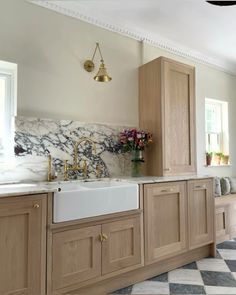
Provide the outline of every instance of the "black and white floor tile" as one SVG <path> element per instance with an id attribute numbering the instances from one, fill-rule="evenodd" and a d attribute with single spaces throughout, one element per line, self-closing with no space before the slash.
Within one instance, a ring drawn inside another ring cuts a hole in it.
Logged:
<path id="1" fill-rule="evenodd" d="M 227 241 L 217 246 L 217 254 L 216 258 L 206 258 L 196 262 L 191 263 L 182 267 L 161 275 L 114 292 L 114 294 L 189 294 L 236 294 L 236 239 L 234 240 Z"/>

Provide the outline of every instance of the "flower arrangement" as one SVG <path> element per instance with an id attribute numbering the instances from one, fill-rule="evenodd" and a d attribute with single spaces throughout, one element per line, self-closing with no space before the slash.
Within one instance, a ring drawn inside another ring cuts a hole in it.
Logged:
<path id="1" fill-rule="evenodd" d="M 143 130 L 139 130 L 135 128 L 129 128 L 131 129 L 126 129 L 121 132 L 120 135 L 119 142 L 124 152 L 139 151 L 144 151 L 145 147 L 149 145 L 149 144 L 153 142 L 152 136 L 153 135 L 148 132 Z"/>

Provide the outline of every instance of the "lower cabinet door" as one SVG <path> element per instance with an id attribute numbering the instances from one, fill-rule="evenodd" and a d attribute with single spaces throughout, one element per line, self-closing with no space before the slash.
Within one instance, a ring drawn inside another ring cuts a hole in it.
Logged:
<path id="1" fill-rule="evenodd" d="M 221 206 L 223 207 L 218 207 L 217 206 L 215 215 L 216 231 L 216 242 L 219 243 L 224 242 L 222 241 L 228 240 L 230 239 L 229 230 L 228 214 L 228 210 L 227 206 Z"/>
<path id="2" fill-rule="evenodd" d="M 140 214 L 138 216 L 126 219 L 105 224 L 102 225 L 102 235 L 106 238 L 103 238 L 102 247 L 102 274 L 104 275 L 116 271 L 127 271 L 127 269 L 141 264 L 141 237 Z"/>
<path id="3" fill-rule="evenodd" d="M 101 276 L 101 243 L 100 241 L 101 225 L 64 231 L 53 234 L 53 262 L 52 260 L 53 267 L 52 271 L 53 289 L 55 290 L 70 285 L 91 279 L 96 277 Z"/>
<path id="4" fill-rule="evenodd" d="M 232 202 L 228 207 L 229 208 L 228 212 L 229 218 L 228 216 L 229 228 L 230 237 L 231 239 L 236 237 L 236 202 Z"/>
<path id="5" fill-rule="evenodd" d="M 198 180 L 188 181 L 188 194 L 189 216 L 189 237 L 190 249 L 205 245 L 213 242 L 214 236 L 214 218 L 215 210 L 214 206 L 213 185 L 213 179 L 207 179 L 205 180 Z"/>
<path id="6" fill-rule="evenodd" d="M 186 182 L 173 182 L 175 183 L 150 184 L 144 185 L 144 213 L 145 247 L 145 263 L 150 264 L 155 262 L 175 255 L 186 250 L 187 246 L 187 227 L 186 223 L 187 217 L 187 209 L 186 202 L 187 198 L 186 193 Z"/>
<path id="7" fill-rule="evenodd" d="M 33 294 L 45 294 L 46 271 L 46 194 L 40 195 L 3 198 L 0 199 L 0 294 L 14 295 Z"/>

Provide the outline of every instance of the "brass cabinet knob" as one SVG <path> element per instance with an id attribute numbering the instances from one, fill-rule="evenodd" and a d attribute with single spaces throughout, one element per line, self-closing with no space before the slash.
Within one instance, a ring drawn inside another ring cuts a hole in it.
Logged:
<path id="1" fill-rule="evenodd" d="M 103 239 L 105 242 L 108 238 L 108 236 L 104 233 L 102 233 Z"/>
<path id="2" fill-rule="evenodd" d="M 33 208 L 36 209 L 40 208 L 40 205 L 39 204 L 35 204 L 34 203 Z"/>
<path id="3" fill-rule="evenodd" d="M 105 233 L 101 233 L 100 235 L 99 233 L 99 238 L 100 242 L 106 241 L 108 238 L 108 237 Z"/>

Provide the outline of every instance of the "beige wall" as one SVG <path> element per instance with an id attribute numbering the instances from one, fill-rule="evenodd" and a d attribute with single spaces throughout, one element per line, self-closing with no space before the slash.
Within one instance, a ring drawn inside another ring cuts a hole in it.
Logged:
<path id="1" fill-rule="evenodd" d="M 142 44 L 134 40 L 80 21 L 28 3 L 23 0 L 0 0 L 0 38 L 1 42 L 0 51 L 0 59 L 18 63 L 18 115 L 32 116 L 65 119 L 74 119 L 89 122 L 99 122 L 123 125 L 138 125 L 138 88 L 137 69 L 140 64 L 151 60 L 161 55 L 170 57 L 196 66 L 197 128 L 197 139 L 198 169 L 199 173 L 218 175 L 225 175 L 236 174 L 234 166 L 226 168 L 204 168 L 205 143 L 204 134 L 204 98 L 207 97 L 229 101 L 229 111 L 230 147 L 232 162 L 236 162 L 236 136 L 233 131 L 236 124 L 236 78 L 232 76 L 201 64 L 197 64 L 146 44 Z M 83 61 L 92 55 L 96 40 L 100 42 L 109 73 L 113 79 L 111 83 L 98 83 L 93 81 L 93 75 L 84 71 L 82 67 Z"/>

